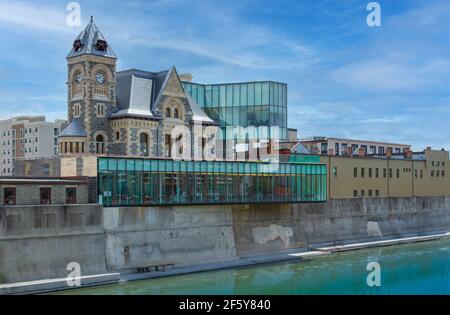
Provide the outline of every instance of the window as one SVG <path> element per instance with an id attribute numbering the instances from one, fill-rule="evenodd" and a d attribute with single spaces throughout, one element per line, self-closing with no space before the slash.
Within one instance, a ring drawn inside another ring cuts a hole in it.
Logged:
<path id="1" fill-rule="evenodd" d="M 372 178 L 372 168 L 369 168 L 369 178 Z"/>
<path id="2" fill-rule="evenodd" d="M 417 178 L 418 176 L 418 172 L 416 168 L 414 171 L 414 177 Z"/>
<path id="3" fill-rule="evenodd" d="M 51 204 L 51 188 L 47 187 L 43 188 L 40 188 L 40 204 L 45 204 L 43 205 Z"/>
<path id="4" fill-rule="evenodd" d="M 435 162 L 433 160 L 432 162 L 432 167 L 436 166 L 435 165 Z"/>
<path id="5" fill-rule="evenodd" d="M 445 177 L 445 172 L 443 169 L 441 172 L 442 177 Z"/>
<path id="6" fill-rule="evenodd" d="M 378 154 L 380 155 L 384 155 L 385 151 L 384 147 L 378 147 Z"/>
<path id="7" fill-rule="evenodd" d="M 77 202 L 77 197 L 76 188 L 74 187 L 67 187 L 66 190 L 66 204 L 76 204 Z"/>
<path id="8" fill-rule="evenodd" d="M 368 196 L 371 197 L 372 197 L 372 190 L 369 190 L 368 192 Z"/>
<path id="9" fill-rule="evenodd" d="M 4 188 L 4 205 L 15 205 L 16 203 L 16 188 L 12 187 L 14 188 Z"/>
<path id="10" fill-rule="evenodd" d="M 58 128 L 54 128 L 54 134 L 56 137 L 59 133 L 59 129 Z"/>
<path id="11" fill-rule="evenodd" d="M 389 170 L 389 177 L 392 178 L 393 176 L 393 171 L 391 167 Z"/>
<path id="12" fill-rule="evenodd" d="M 375 170 L 375 174 L 376 178 L 379 178 L 379 168 L 376 168 Z"/>
<path id="13" fill-rule="evenodd" d="M 380 195 L 380 191 L 378 190 L 377 189 L 375 193 L 376 197 L 379 197 Z"/>
<path id="14" fill-rule="evenodd" d="M 179 112 L 177 108 L 175 108 L 174 111 L 174 118 L 179 118 Z"/>
<path id="15" fill-rule="evenodd" d="M 96 109 L 96 113 L 98 117 L 104 117 L 105 115 L 105 105 L 103 104 L 97 104 Z"/>
<path id="16" fill-rule="evenodd" d="M 420 178 L 423 178 L 423 170 L 420 170 Z"/>
<path id="17" fill-rule="evenodd" d="M 171 157 L 171 135 L 165 135 L 165 157 Z"/>
<path id="18" fill-rule="evenodd" d="M 383 177 L 386 178 L 387 174 L 387 169 L 385 168 L 383 168 Z"/>
<path id="19" fill-rule="evenodd" d="M 99 154 L 104 154 L 105 152 L 105 141 L 103 135 L 97 135 L 96 140 L 96 153 Z"/>
<path id="20" fill-rule="evenodd" d="M 361 177 L 364 178 L 365 174 L 365 168 L 361 168 Z"/>
<path id="21" fill-rule="evenodd" d="M 400 169 L 396 169 L 396 177 L 399 178 L 400 176 Z"/>
<path id="22" fill-rule="evenodd" d="M 361 197 L 365 197 L 365 191 L 363 190 L 361 190 Z"/>
<path id="23" fill-rule="evenodd" d="M 171 117 L 171 113 L 170 108 L 166 108 L 166 117 Z"/>
<path id="24" fill-rule="evenodd" d="M 358 196 L 358 194 L 357 190 L 354 190 L 353 192 L 353 196 L 356 197 Z"/>
<path id="25" fill-rule="evenodd" d="M 141 133 L 140 136 L 140 148 L 141 156 L 148 156 L 149 154 L 149 138 L 147 134 L 145 133 Z"/>
<path id="26" fill-rule="evenodd" d="M 431 177 L 434 177 L 434 170 L 431 170 Z"/>
<path id="27" fill-rule="evenodd" d="M 79 117 L 80 115 L 80 104 L 75 104 L 73 108 L 73 111 L 74 117 Z"/>
<path id="28" fill-rule="evenodd" d="M 354 176 L 356 179 L 357 175 L 358 169 L 355 167 L 354 170 Z"/>
<path id="29" fill-rule="evenodd" d="M 120 133 L 118 132 L 116 132 L 116 140 L 120 140 Z"/>
<path id="30" fill-rule="evenodd" d="M 439 170 L 436 170 L 436 177 L 440 177 L 440 173 Z"/>

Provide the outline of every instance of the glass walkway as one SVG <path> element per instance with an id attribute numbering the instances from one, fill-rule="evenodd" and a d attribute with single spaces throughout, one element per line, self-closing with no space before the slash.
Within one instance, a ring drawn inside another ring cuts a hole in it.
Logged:
<path id="1" fill-rule="evenodd" d="M 327 175 L 326 164 L 298 163 L 285 163 L 273 164 L 262 162 L 197 161 L 178 161 L 170 159 L 143 159 L 98 157 L 98 186 L 99 202 L 107 207 L 128 206 L 163 205 L 268 203 L 325 202 L 327 197 Z"/>

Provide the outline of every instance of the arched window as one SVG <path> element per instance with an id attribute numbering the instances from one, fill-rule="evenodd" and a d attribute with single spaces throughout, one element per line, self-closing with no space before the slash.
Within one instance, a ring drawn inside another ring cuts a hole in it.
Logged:
<path id="1" fill-rule="evenodd" d="M 171 117 L 171 113 L 170 108 L 166 108 L 166 117 Z"/>
<path id="2" fill-rule="evenodd" d="M 179 118 L 179 112 L 177 108 L 175 108 L 174 111 L 174 118 Z"/>
<path id="3" fill-rule="evenodd" d="M 104 154 L 105 152 L 105 141 L 103 135 L 99 134 L 101 135 L 97 135 L 96 140 L 96 153 L 99 154 Z"/>
<path id="4" fill-rule="evenodd" d="M 141 156 L 148 156 L 149 154 L 149 138 L 147 134 L 145 133 L 141 133 L 140 136 L 140 148 Z"/>

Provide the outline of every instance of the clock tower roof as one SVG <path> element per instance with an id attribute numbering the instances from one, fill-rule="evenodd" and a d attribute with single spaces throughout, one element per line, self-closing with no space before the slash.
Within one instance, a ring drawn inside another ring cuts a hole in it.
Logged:
<path id="1" fill-rule="evenodd" d="M 117 58 L 114 52 L 94 22 L 91 15 L 91 21 L 87 26 L 77 37 L 73 43 L 73 46 L 67 57 L 67 59 L 83 55 L 93 55 L 107 57 L 116 59 Z"/>

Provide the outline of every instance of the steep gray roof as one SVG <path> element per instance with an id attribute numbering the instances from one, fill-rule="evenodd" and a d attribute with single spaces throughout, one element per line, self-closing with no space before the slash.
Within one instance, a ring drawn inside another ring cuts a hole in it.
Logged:
<path id="1" fill-rule="evenodd" d="M 133 69 L 122 71 L 117 73 L 117 88 L 116 93 L 118 111 L 112 114 L 111 117 L 130 116 L 153 118 L 161 118 L 153 114 L 152 109 L 153 105 L 163 86 L 163 82 L 167 75 L 168 71 L 156 72 L 151 72 Z"/>
<path id="2" fill-rule="evenodd" d="M 59 137 L 87 137 L 87 134 L 83 128 L 81 123 L 78 118 L 74 118 L 70 124 L 59 134 Z"/>
<path id="3" fill-rule="evenodd" d="M 85 30 L 80 33 L 75 40 L 80 40 L 81 44 L 83 45 L 81 49 L 77 51 L 72 47 L 72 48 L 67 57 L 67 58 L 71 58 L 82 55 L 88 54 L 107 57 L 113 58 L 117 58 L 114 52 L 111 48 L 109 44 L 104 37 L 96 25 L 91 17 L 91 22 L 86 26 Z M 96 44 L 98 40 L 102 40 L 107 42 L 108 44 L 106 51 L 100 51 L 96 49 Z"/>

